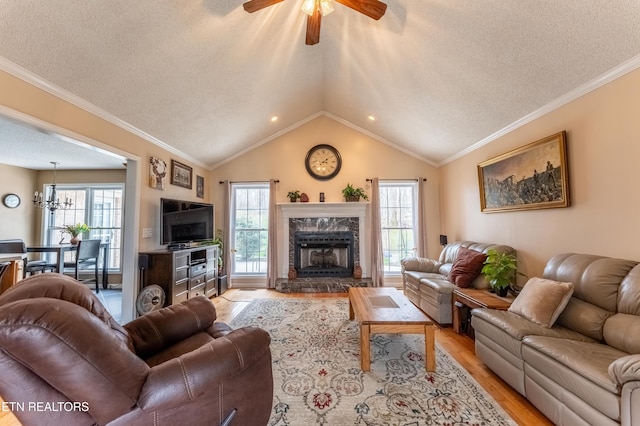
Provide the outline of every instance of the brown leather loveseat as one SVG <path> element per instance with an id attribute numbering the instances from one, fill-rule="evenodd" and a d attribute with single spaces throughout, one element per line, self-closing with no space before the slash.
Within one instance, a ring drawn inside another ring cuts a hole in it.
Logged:
<path id="1" fill-rule="evenodd" d="M 224 323 L 216 322 L 216 312 L 212 303 L 203 296 L 150 313 L 123 326 L 118 325 L 92 292 L 70 277 L 52 273 L 29 277 L 0 296 L 0 396 L 24 425 L 178 425 L 218 425 L 232 415 L 234 425 L 266 425 L 272 407 L 273 387 L 269 334 L 262 330 L 252 327 L 233 330 Z"/>

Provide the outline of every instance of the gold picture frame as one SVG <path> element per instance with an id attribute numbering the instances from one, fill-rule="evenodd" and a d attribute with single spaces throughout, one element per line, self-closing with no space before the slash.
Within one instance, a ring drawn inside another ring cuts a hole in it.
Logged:
<path id="1" fill-rule="evenodd" d="M 189 189 L 192 189 L 192 168 L 175 160 L 171 160 L 171 184 Z"/>
<path id="2" fill-rule="evenodd" d="M 488 213 L 521 210 L 556 208 L 561 208 L 570 206 L 567 158 L 566 132 L 562 131 L 491 159 L 478 164 L 478 173 L 480 196 L 481 212 Z"/>

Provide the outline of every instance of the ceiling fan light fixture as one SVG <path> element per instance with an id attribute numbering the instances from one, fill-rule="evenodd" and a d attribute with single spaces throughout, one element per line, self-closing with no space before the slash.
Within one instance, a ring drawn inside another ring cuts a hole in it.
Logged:
<path id="1" fill-rule="evenodd" d="M 306 15 L 313 16 L 313 15 L 317 7 L 322 16 L 326 16 L 334 11 L 333 3 L 332 5 L 333 0 L 304 0 L 301 9 Z"/>
<path id="2" fill-rule="evenodd" d="M 304 13 L 310 16 L 312 16 L 315 10 L 316 4 L 316 0 L 304 0 L 301 9 Z"/>
<path id="3" fill-rule="evenodd" d="M 320 12 L 322 16 L 326 16 L 333 12 L 334 10 L 333 3 L 332 5 L 333 0 L 320 0 Z"/>

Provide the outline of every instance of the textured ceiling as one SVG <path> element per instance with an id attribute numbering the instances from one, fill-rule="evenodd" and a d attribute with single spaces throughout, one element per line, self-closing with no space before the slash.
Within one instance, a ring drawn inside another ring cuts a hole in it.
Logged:
<path id="1" fill-rule="evenodd" d="M 388 0 L 387 14 L 377 22 L 337 3 L 333 14 L 323 19 L 319 45 L 304 45 L 305 17 L 299 9 L 302 0 L 288 0 L 253 14 L 244 13 L 241 0 L 135 0 L 74 1 L 4 0 L 0 17 L 0 55 L 47 81 L 91 103 L 157 139 L 181 151 L 194 162 L 211 167 L 319 113 L 326 112 L 436 165 L 572 90 L 640 54 L 640 1 L 538 0 Z M 378 118 L 373 123 L 366 117 L 371 114 Z M 269 119 L 274 115 L 281 117 L 273 124 Z"/>

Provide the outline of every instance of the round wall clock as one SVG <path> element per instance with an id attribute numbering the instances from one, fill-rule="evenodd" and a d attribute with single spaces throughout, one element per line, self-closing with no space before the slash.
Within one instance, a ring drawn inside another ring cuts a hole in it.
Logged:
<path id="1" fill-rule="evenodd" d="M 305 160 L 305 166 L 309 174 L 316 179 L 323 180 L 327 180 L 336 176 L 340 170 L 342 162 L 341 157 L 337 149 L 330 145 L 324 144 L 319 144 L 310 149 L 307 154 Z"/>
<path id="2" fill-rule="evenodd" d="M 19 196 L 15 194 L 7 194 L 3 199 L 3 203 L 6 207 L 11 208 L 15 208 L 19 206 L 21 201 Z"/>

